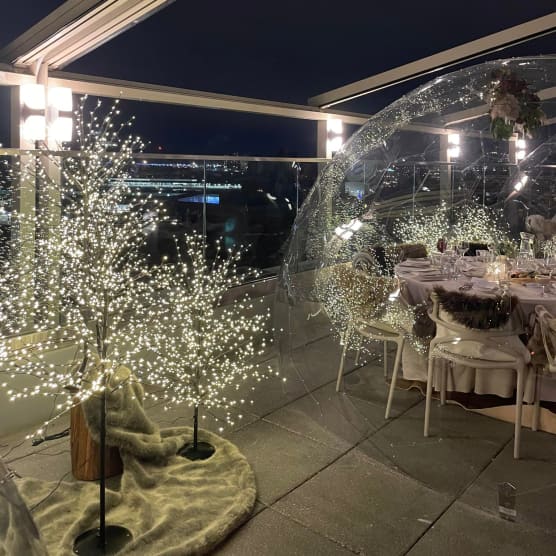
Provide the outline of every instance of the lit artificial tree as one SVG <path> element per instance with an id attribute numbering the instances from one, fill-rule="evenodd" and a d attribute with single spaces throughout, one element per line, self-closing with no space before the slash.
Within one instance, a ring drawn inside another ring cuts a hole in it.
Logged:
<path id="1" fill-rule="evenodd" d="M 121 365 L 130 361 L 138 347 L 136 341 L 137 314 L 142 307 L 152 304 L 153 285 L 143 248 L 149 231 L 159 218 L 160 211 L 157 203 L 126 186 L 123 182 L 133 158 L 133 153 L 142 147 L 140 138 L 126 134 L 131 122 L 119 123 L 118 102 L 103 116 L 99 105 L 85 117 L 84 100 L 75 115 L 79 154 L 65 159 L 60 165 L 62 179 L 60 185 L 50 179 L 46 170 L 47 164 L 59 164 L 55 158 L 45 154 L 46 163 L 33 166 L 41 192 L 41 209 L 30 215 L 13 215 L 15 229 L 29 230 L 29 218 L 34 226 L 35 238 L 20 234 L 10 255 L 4 262 L 0 290 L 0 299 L 3 331 L 14 333 L 29 328 L 40 331 L 29 344 L 0 352 L 3 359 L 3 371 L 12 376 L 25 375 L 37 378 L 35 386 L 18 389 L 8 382 L 1 383 L 11 400 L 43 395 L 56 396 L 56 417 L 78 404 L 93 399 L 99 401 L 100 458 L 100 527 L 81 536 L 76 542 L 80 547 L 80 553 L 104 553 L 107 544 L 112 552 L 127 542 L 130 533 L 122 527 L 105 526 L 105 472 L 106 392 L 113 372 Z M 56 363 L 45 363 L 45 353 L 69 345 L 76 346 L 71 354 Z M 23 184 L 25 168 L 21 168 Z"/>
<path id="2" fill-rule="evenodd" d="M 504 219 L 501 211 L 487 207 L 468 203 L 451 208 L 443 201 L 431 211 L 426 211 L 420 208 L 416 210 L 414 215 L 408 219 L 398 219 L 394 225 L 394 234 L 399 240 L 409 243 L 419 242 L 425 244 L 429 253 L 436 251 L 438 240 L 442 238 L 454 241 L 483 242 L 496 245 L 509 242 L 509 228 Z"/>
<path id="3" fill-rule="evenodd" d="M 199 409 L 203 408 L 207 411 L 219 410 L 224 412 L 223 420 L 230 423 L 235 410 L 239 411 L 244 399 L 237 399 L 237 392 L 243 382 L 249 380 L 260 381 L 274 373 L 269 366 L 265 367 L 258 363 L 257 357 L 263 354 L 271 338 L 269 328 L 270 310 L 255 312 L 255 302 L 245 295 L 226 302 L 225 297 L 233 287 L 243 284 L 248 276 L 256 277 L 259 273 L 251 269 L 241 273 L 236 266 L 244 252 L 243 248 L 225 250 L 217 240 L 215 257 L 210 259 L 206 255 L 206 246 L 202 235 L 189 235 L 184 238 L 186 246 L 184 255 L 178 247 L 178 261 L 176 265 L 161 265 L 157 270 L 156 282 L 159 289 L 157 305 L 149 310 L 149 321 L 145 325 L 141 343 L 147 347 L 148 355 L 141 359 L 137 368 L 143 383 L 157 387 L 159 399 L 167 405 L 184 404 L 193 408 L 193 441 L 182 448 L 179 454 L 192 460 L 206 459 L 214 453 L 214 447 L 198 440 Z"/>

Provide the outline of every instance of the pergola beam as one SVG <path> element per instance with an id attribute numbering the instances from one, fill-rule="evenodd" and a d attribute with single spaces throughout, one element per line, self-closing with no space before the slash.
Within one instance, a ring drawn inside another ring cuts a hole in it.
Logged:
<path id="1" fill-rule="evenodd" d="M 313 97 L 308 100 L 309 104 L 323 108 L 328 108 L 339 103 L 348 101 L 372 92 L 450 67 L 459 63 L 470 60 L 505 47 L 551 33 L 556 30 L 556 12 L 547 15 L 435 54 L 381 73 L 332 90 Z"/>
<path id="2" fill-rule="evenodd" d="M 0 60 L 21 67 L 31 68 L 43 64 L 51 68 L 61 68 L 90 52 L 153 14 L 175 0 L 67 0 L 63 4 L 0 51 Z"/>
<path id="3" fill-rule="evenodd" d="M 253 113 L 257 114 L 318 121 L 336 118 L 348 124 L 363 125 L 368 119 L 370 115 L 336 111 L 323 111 L 315 107 L 270 101 L 158 85 L 60 72 L 50 72 L 49 86 L 69 87 L 75 93 L 111 98 L 167 104 Z"/>
<path id="4" fill-rule="evenodd" d="M 76 94 L 89 95 L 109 98 L 186 106 L 202 108 L 227 110 L 273 116 L 316 121 L 334 119 L 341 119 L 345 124 L 363 125 L 371 115 L 339 111 L 326 111 L 310 106 L 292 104 L 185 89 L 138 82 L 126 81 L 59 71 L 49 73 L 48 86 L 68 87 Z M 19 70 L 0 62 L 0 86 L 15 86 L 36 82 L 36 77 L 27 70 Z"/>

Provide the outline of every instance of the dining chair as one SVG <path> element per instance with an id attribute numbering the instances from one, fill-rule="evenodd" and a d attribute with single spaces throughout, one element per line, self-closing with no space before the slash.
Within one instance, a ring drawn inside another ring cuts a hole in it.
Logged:
<path id="1" fill-rule="evenodd" d="M 339 392 L 343 381 L 346 353 L 352 343 L 354 336 L 358 336 L 359 346 L 356 353 L 355 363 L 358 364 L 361 350 L 361 343 L 364 338 L 383 342 L 383 354 L 384 378 L 388 377 L 388 342 L 396 343 L 396 352 L 385 412 L 385 419 L 389 419 L 396 384 L 401 362 L 401 358 L 406 336 L 406 331 L 383 320 L 378 316 L 363 316 L 355 314 L 349 321 L 342 338 L 343 347 L 340 360 L 336 385 L 336 391 Z M 400 295 L 399 282 L 396 291 L 392 292 L 390 302 L 397 302 L 396 298 Z M 384 277 L 379 278 L 384 281 Z"/>
<path id="2" fill-rule="evenodd" d="M 539 379 L 540 374 L 547 373 L 556 375 L 556 317 L 551 313 L 542 305 L 535 306 L 535 314 L 536 322 L 540 329 L 544 354 L 541 365 L 535 365 L 534 405 L 534 409 L 532 421 L 532 428 L 535 432 L 539 427 L 540 410 Z"/>
<path id="3" fill-rule="evenodd" d="M 432 399 L 435 360 L 442 359 L 449 362 L 479 369 L 507 369 L 516 373 L 517 377 L 513 458 L 518 459 L 520 455 L 520 444 L 524 382 L 527 366 L 530 360 L 529 352 L 518 337 L 522 331 L 509 319 L 505 326 L 497 328 L 470 328 L 457 322 L 442 307 L 437 292 L 431 292 L 432 308 L 429 316 L 437 325 L 436 335 L 431 342 L 429 350 L 424 428 L 424 436 L 429 437 L 430 414 Z M 441 405 L 445 405 L 446 397 L 447 368 L 442 366 L 439 379 Z"/>

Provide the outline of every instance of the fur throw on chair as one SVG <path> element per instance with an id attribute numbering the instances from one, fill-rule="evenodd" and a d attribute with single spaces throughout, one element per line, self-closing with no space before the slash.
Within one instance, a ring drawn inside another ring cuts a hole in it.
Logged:
<path id="1" fill-rule="evenodd" d="M 403 262 L 409 258 L 422 258 L 427 257 L 427 250 L 425 244 L 407 244 L 401 244 L 393 246 L 393 254 L 399 262 Z"/>
<path id="2" fill-rule="evenodd" d="M 527 230 L 535 234 L 538 240 L 550 240 L 556 233 L 556 219 L 547 219 L 540 215 L 532 215 L 526 218 L 526 226 Z"/>
<path id="3" fill-rule="evenodd" d="M 449 314 L 456 322 L 469 328 L 478 329 L 493 329 L 502 327 L 508 322 L 511 315 L 519 302 L 517 297 L 513 296 L 504 296 L 498 295 L 494 297 L 482 297 L 475 295 L 470 295 L 458 292 L 448 291 L 438 285 L 434 290 L 438 297 L 441 308 Z"/>
<path id="4" fill-rule="evenodd" d="M 376 274 L 380 267 L 373 252 L 369 249 L 357 252 L 354 256 L 352 260 L 352 264 L 354 269 L 364 272 L 368 274 Z"/>

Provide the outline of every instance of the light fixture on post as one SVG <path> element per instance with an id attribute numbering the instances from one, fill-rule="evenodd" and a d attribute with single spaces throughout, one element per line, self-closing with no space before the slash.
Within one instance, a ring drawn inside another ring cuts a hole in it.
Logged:
<path id="1" fill-rule="evenodd" d="M 22 139 L 29 141 L 44 141 L 46 138 L 46 124 L 45 111 L 46 103 L 45 86 L 38 84 L 25 84 L 20 87 L 20 105 L 21 115 L 20 126 Z"/>
<path id="2" fill-rule="evenodd" d="M 526 154 L 526 143 L 525 139 L 517 139 L 516 142 L 516 152 L 515 154 L 516 160 L 521 160 L 525 158 Z"/>
<path id="3" fill-rule="evenodd" d="M 68 88 L 58 87 L 48 88 L 47 95 L 47 105 L 48 137 L 57 142 L 67 142 L 72 140 L 73 122 L 72 116 L 73 104 L 72 90 Z"/>
<path id="4" fill-rule="evenodd" d="M 338 119 L 328 119 L 327 122 L 327 130 L 326 153 L 326 158 L 331 158 L 336 152 L 340 150 L 343 144 L 343 124 L 342 120 Z"/>
<path id="5" fill-rule="evenodd" d="M 28 141 L 44 141 L 48 138 L 57 142 L 71 141 L 73 125 L 72 114 L 73 105 L 71 89 L 58 87 L 46 89 L 42 84 L 25 84 L 20 87 L 21 121 L 21 137 Z"/>
<path id="6" fill-rule="evenodd" d="M 448 143 L 447 154 L 449 159 L 456 158 L 460 156 L 460 135 L 457 133 L 448 133 Z"/>

